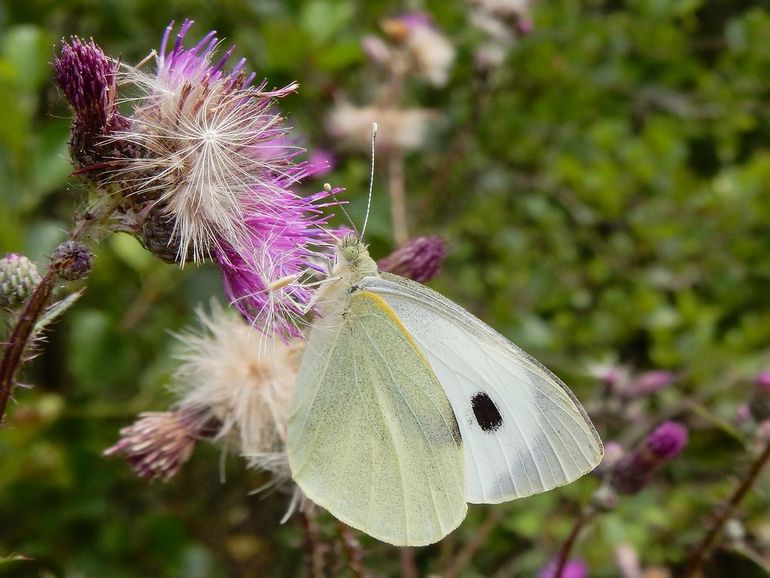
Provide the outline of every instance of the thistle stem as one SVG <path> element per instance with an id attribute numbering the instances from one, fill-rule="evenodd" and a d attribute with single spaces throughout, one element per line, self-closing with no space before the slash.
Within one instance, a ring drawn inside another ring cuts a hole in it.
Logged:
<path id="1" fill-rule="evenodd" d="M 363 552 L 361 545 L 354 532 L 350 527 L 341 522 L 338 524 L 342 545 L 348 560 L 348 565 L 353 575 L 357 578 L 369 578 L 370 574 L 365 567 L 363 559 Z"/>
<path id="2" fill-rule="evenodd" d="M 397 246 L 402 246 L 408 241 L 409 237 L 407 219 L 406 196 L 404 182 L 404 155 L 398 151 L 392 151 L 388 156 L 388 188 L 390 197 L 391 211 L 391 217 L 394 234 L 394 239 Z"/>
<path id="3" fill-rule="evenodd" d="M 443 578 L 455 578 L 461 574 L 465 568 L 472 560 L 474 555 L 484 544 L 489 535 L 490 535 L 504 515 L 504 510 L 498 506 L 491 509 L 486 519 L 478 529 L 471 540 L 459 551 L 446 570 L 442 575 Z"/>
<path id="4" fill-rule="evenodd" d="M 592 506 L 587 506 L 581 513 L 565 542 L 560 550 L 554 575 L 554 578 L 562 578 L 563 573 L 572 550 L 581 532 L 590 521 L 598 514 L 598 510 Z"/>
<path id="5" fill-rule="evenodd" d="M 762 452 L 753 463 L 746 476 L 735 490 L 728 500 L 719 508 L 719 513 L 712 527 L 693 551 L 690 557 L 690 562 L 684 574 L 685 578 L 695 578 L 701 575 L 701 569 L 710 552 L 715 545 L 727 520 L 731 517 L 757 481 L 761 472 L 770 459 L 770 442 L 769 440 Z"/>
<path id="6" fill-rule="evenodd" d="M 304 536 L 303 547 L 305 554 L 305 561 L 308 578 L 325 578 L 324 563 L 324 556 L 320 538 L 320 533 L 314 515 L 303 511 L 299 511 L 297 517 Z"/>
<path id="7" fill-rule="evenodd" d="M 2 425 L 8 400 L 13 390 L 18 372 L 24 360 L 24 353 L 29 343 L 37 321 L 45 309 L 48 303 L 58 277 L 57 273 L 49 269 L 24 307 L 13 328 L 0 364 L 0 423 Z"/>
<path id="8" fill-rule="evenodd" d="M 0 361 L 0 425 L 2 425 L 8 401 L 13 391 L 18 373 L 25 360 L 24 355 L 32 339 L 35 327 L 40 317 L 44 313 L 52 295 L 59 275 L 49 267 L 46 273 L 23 308 L 14 325 Z M 101 212 L 86 211 L 77 222 L 70 236 L 71 241 L 79 241 L 86 237 L 94 226 L 100 223 L 111 214 L 116 205 L 106 204 Z"/>

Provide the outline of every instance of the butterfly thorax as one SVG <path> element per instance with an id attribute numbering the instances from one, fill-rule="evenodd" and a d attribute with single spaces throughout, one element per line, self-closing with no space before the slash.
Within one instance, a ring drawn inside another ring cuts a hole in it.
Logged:
<path id="1" fill-rule="evenodd" d="M 357 289 L 358 283 L 366 277 L 379 275 L 376 262 L 369 255 L 367 246 L 354 235 L 348 235 L 341 240 L 336 249 L 336 262 L 331 275 L 330 281 L 322 286 L 318 300 L 322 316 L 327 317 L 336 310 L 346 309 L 350 298 Z"/>

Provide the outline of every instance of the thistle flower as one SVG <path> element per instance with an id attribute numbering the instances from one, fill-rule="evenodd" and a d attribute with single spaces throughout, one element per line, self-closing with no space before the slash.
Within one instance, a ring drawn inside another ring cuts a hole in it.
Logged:
<path id="1" fill-rule="evenodd" d="M 70 144 L 73 161 L 80 167 L 87 167 L 104 160 L 119 155 L 118 148 L 105 146 L 104 138 L 116 131 L 128 129 L 128 121 L 120 115 L 117 103 L 118 95 L 116 76 L 117 64 L 107 58 L 101 49 L 91 40 L 87 42 L 77 37 L 71 37 L 70 41 L 62 40 L 61 52 L 54 62 L 54 75 L 57 83 L 74 110 L 75 114 Z"/>
<path id="2" fill-rule="evenodd" d="M 215 421 L 220 424 L 214 439 L 234 445 L 243 456 L 272 456 L 283 453 L 291 401 L 291 389 L 298 367 L 298 347 L 256 332 L 240 318 L 225 311 L 222 307 L 214 304 L 209 315 L 198 310 L 199 329 L 186 332 L 179 336 L 184 351 L 179 355 L 180 364 L 174 374 L 174 388 L 180 396 L 179 407 L 182 412 L 198 414 L 208 421 Z"/>
<path id="3" fill-rule="evenodd" d="M 418 282 L 425 282 L 440 274 L 442 264 L 447 252 L 446 244 L 441 237 L 436 236 L 418 237 L 411 240 L 390 255 L 378 261 L 378 268 L 382 271 L 394 273 L 411 279 Z"/>
<path id="4" fill-rule="evenodd" d="M 306 281 L 313 278 L 314 272 L 320 272 L 325 253 L 332 250 L 331 239 L 322 227 L 329 217 L 323 214 L 323 208 L 337 203 L 328 199 L 342 190 L 336 189 L 302 198 L 286 191 L 273 195 L 271 202 L 259 207 L 247 218 L 249 245 L 256 248 L 252 253 L 244 253 L 227 246 L 218 251 L 215 258 L 222 271 L 225 292 L 231 302 L 246 319 L 266 334 L 273 333 L 286 340 L 302 335 L 300 327 L 313 293 L 305 286 Z"/>
<path id="5" fill-rule="evenodd" d="M 287 186 L 295 183 L 304 170 L 291 161 L 299 151 L 285 141 L 286 129 L 272 102 L 297 90 L 296 82 L 275 91 L 265 91 L 266 81 L 253 86 L 254 74 L 245 74 L 245 58 L 226 71 L 225 67 L 234 47 L 216 59 L 219 41 L 211 31 L 192 47 L 185 47 L 184 41 L 193 21 L 186 20 L 172 41 L 173 22 L 167 27 L 162 39 L 154 73 L 127 67 L 122 80 L 138 88 L 130 128 L 113 133 L 111 140 L 132 146 L 137 153 L 112 175 L 139 212 L 153 208 L 169 218 L 172 232 L 170 240 L 176 248 L 177 260 L 201 261 L 225 249 L 247 254 L 254 250 L 247 219 L 266 206 L 279 209 Z"/>
<path id="6" fill-rule="evenodd" d="M 9 252 L 0 262 L 0 306 L 9 309 L 17 309 L 28 300 L 42 279 L 34 262 L 23 255 Z"/>
<path id="7" fill-rule="evenodd" d="M 610 484 L 621 494 L 636 494 L 647 485 L 656 471 L 663 465 L 678 455 L 686 445 L 688 436 L 687 428 L 681 424 L 671 421 L 666 421 L 653 430 L 640 446 L 619 460 L 612 469 Z"/>
<path id="8" fill-rule="evenodd" d="M 327 175 L 329 173 L 334 170 L 337 164 L 337 159 L 331 151 L 319 148 L 312 151 L 308 159 L 307 164 L 308 175 L 316 178 Z"/>
<path id="9" fill-rule="evenodd" d="M 202 430 L 200 417 L 192 413 L 182 411 L 168 412 L 148 412 L 140 414 L 140 418 L 133 424 L 120 430 L 121 437 L 117 443 L 103 452 L 105 456 L 119 455 L 125 458 L 138 476 L 146 479 L 167 481 L 176 475 L 182 466 L 190 457 Z"/>
<path id="10" fill-rule="evenodd" d="M 344 141 L 348 146 L 363 151 L 368 151 L 371 145 L 370 132 L 373 123 L 378 123 L 378 147 L 386 150 L 398 150 L 405 151 L 419 149 L 424 145 L 430 124 L 436 116 L 434 112 L 420 108 L 403 109 L 374 106 L 358 106 L 342 101 L 333 108 L 327 120 L 327 130 L 331 135 Z"/>

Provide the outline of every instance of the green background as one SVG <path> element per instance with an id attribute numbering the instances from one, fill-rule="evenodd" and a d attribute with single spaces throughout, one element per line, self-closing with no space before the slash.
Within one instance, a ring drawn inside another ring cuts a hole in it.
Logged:
<path id="1" fill-rule="evenodd" d="M 359 45 L 362 35 L 379 32 L 381 19 L 411 8 L 426 9 L 458 49 L 458 60 L 444 89 L 411 83 L 404 102 L 439 110 L 442 119 L 425 148 L 408 156 L 406 181 L 411 232 L 443 234 L 452 248 L 442 274 L 432 285 L 497 328 L 563 377 L 589 406 L 602 397 L 602 387 L 585 373 L 588 363 L 609 356 L 638 370 L 669 369 L 680 375 L 677 384 L 640 403 L 638 421 L 597 423 L 603 437 L 631 445 L 656 422 L 672 416 L 692 427 L 686 452 L 659 474 L 654 484 L 593 524 L 576 550 L 597 577 L 618 576 L 612 549 L 621 542 L 633 544 L 645 565 L 676 565 L 703 531 L 716 505 L 751 460 L 752 438 L 729 425 L 751 391 L 753 375 L 770 366 L 770 258 L 770 124 L 770 10 L 766 2 L 675 0 L 542 0 L 532 8 L 535 30 L 513 46 L 504 64 L 484 76 L 474 67 L 474 52 L 484 38 L 468 24 L 468 5 L 461 2 L 205 1 L 12 1 L 0 4 L 0 252 L 21 251 L 44 267 L 47 255 L 70 227 L 72 212 L 84 203 L 84 186 L 71 176 L 67 150 L 70 111 L 52 81 L 51 63 L 61 36 L 93 37 L 107 53 L 133 64 L 157 46 L 166 23 L 187 17 L 196 20 L 190 40 L 216 28 L 272 87 L 298 80 L 302 89 L 280 105 L 309 145 L 336 151 L 339 167 L 324 179 L 346 188 L 353 219 L 363 220 L 368 174 L 367 155 L 344 152 L 324 130 L 324 118 L 339 94 L 361 103 L 377 80 Z M 132 238 L 116 234 L 98 245 L 86 295 L 49 334 L 45 351 L 22 376 L 35 388 L 18 390 L 0 439 L 0 557 L 26 556 L 34 560 L 0 562 L 0 576 L 154 577 L 297 576 L 303 572 L 300 530 L 293 521 L 278 525 L 289 499 L 283 494 L 249 495 L 267 480 L 230 454 L 224 461 L 225 483 L 220 482 L 220 449 L 201 445 L 177 478 L 165 485 L 138 480 L 123 461 L 100 456 L 140 411 L 166 408 L 173 400 L 166 390 L 176 345 L 171 334 L 192 323 L 194 307 L 222 294 L 214 267 L 180 269 L 154 259 Z M 501 506 L 502 517 L 462 576 L 532 576 L 553 556 L 598 481 L 589 477 L 559 491 Z M 460 529 L 442 543 L 415 553 L 420 573 L 439 572 L 475 534 L 494 508 L 475 506 Z M 392 250 L 385 173 L 377 174 L 369 233 L 373 254 L 380 258 Z M 760 548 L 770 545 L 769 497 L 761 491 L 747 502 L 744 519 L 751 543 Z M 367 565 L 379 575 L 399 575 L 399 561 L 392 548 L 364 538 Z M 329 516 L 320 518 L 325 538 L 333 545 L 336 529 Z M 300 191 L 319 190 L 321 182 L 307 182 Z"/>

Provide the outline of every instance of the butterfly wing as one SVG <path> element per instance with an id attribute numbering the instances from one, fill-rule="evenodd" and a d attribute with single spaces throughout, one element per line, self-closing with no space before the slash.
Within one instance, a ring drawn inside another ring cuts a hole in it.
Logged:
<path id="1" fill-rule="evenodd" d="M 348 308 L 332 319 L 313 328 L 294 388 L 293 409 L 288 428 L 288 454 L 293 477 L 308 497 L 344 522 L 383 541 L 398 545 L 425 545 L 439 540 L 459 525 L 465 515 L 463 451 L 457 425 L 449 403 L 428 362 L 392 311 L 381 298 L 370 292 L 359 292 L 352 297 Z"/>
<path id="2" fill-rule="evenodd" d="M 602 460 L 603 444 L 584 410 L 569 389 L 545 367 L 483 322 L 438 293 L 410 280 L 384 273 L 381 277 L 366 277 L 361 284 L 361 288 L 379 294 L 395 312 L 427 357 L 449 400 L 458 422 L 464 446 L 466 467 L 466 499 L 473 503 L 497 503 L 545 491 L 571 482 L 594 468 Z"/>

